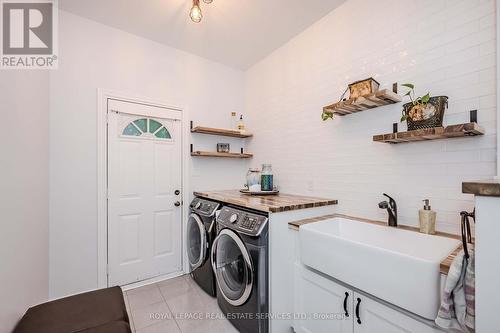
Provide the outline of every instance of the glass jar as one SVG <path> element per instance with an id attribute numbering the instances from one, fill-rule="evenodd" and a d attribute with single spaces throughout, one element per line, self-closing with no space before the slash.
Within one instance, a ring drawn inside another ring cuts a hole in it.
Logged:
<path id="1" fill-rule="evenodd" d="M 247 186 L 249 190 L 255 190 L 257 187 L 259 191 L 260 190 L 261 176 L 261 172 L 259 169 L 253 168 L 249 168 L 246 177 Z"/>
<path id="2" fill-rule="evenodd" d="M 273 189 L 273 176 L 272 165 L 270 164 L 263 164 L 262 166 L 261 179 L 261 190 L 264 191 L 272 191 Z"/>

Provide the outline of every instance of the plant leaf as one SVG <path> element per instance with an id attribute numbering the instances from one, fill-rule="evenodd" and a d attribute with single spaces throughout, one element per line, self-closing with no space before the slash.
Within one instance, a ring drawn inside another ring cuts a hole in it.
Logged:
<path id="1" fill-rule="evenodd" d="M 430 98 L 430 93 L 428 93 L 421 98 L 421 99 L 424 104 L 427 104 L 429 102 Z"/>
<path id="2" fill-rule="evenodd" d="M 410 96 L 411 92 L 411 90 L 409 91 L 405 94 L 402 96 Z"/>
<path id="3" fill-rule="evenodd" d="M 321 116 L 323 121 L 325 121 L 329 119 L 333 119 L 333 113 L 329 113 L 323 112 Z"/>
<path id="4" fill-rule="evenodd" d="M 406 120 L 407 118 L 407 116 L 405 115 L 403 115 L 400 120 L 400 122 L 402 122 Z"/>
<path id="5" fill-rule="evenodd" d="M 410 83 L 404 83 L 406 84 L 402 84 L 402 86 L 412 89 L 414 89 L 414 85 Z"/>

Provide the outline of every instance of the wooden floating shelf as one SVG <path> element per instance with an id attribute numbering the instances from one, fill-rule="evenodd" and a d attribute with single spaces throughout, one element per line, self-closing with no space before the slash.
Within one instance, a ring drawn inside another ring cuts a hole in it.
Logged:
<path id="1" fill-rule="evenodd" d="M 198 157 L 207 157 L 228 158 L 241 158 L 239 159 L 248 158 L 252 158 L 254 154 L 248 153 L 227 153 L 217 152 L 197 151 L 193 151 L 195 152 L 191 152 L 191 156 Z"/>
<path id="2" fill-rule="evenodd" d="M 323 112 L 336 115 L 343 116 L 350 114 L 355 113 L 378 107 L 397 103 L 402 101 L 402 97 L 391 91 L 387 89 L 384 89 L 371 94 L 366 95 L 356 98 L 350 99 L 343 101 L 327 106 L 323 107 Z"/>
<path id="3" fill-rule="evenodd" d="M 427 128 L 404 132 L 400 132 L 373 136 L 373 141 L 393 144 L 432 140 L 451 138 L 457 138 L 462 137 L 484 135 L 484 129 L 476 123 L 465 123 L 463 124 L 452 125 L 445 127 Z"/>
<path id="4" fill-rule="evenodd" d="M 252 137 L 253 135 L 249 133 L 242 133 L 237 130 L 223 129 L 204 127 L 198 126 L 191 129 L 192 134 L 193 133 L 197 133 L 213 135 L 225 136 L 230 137 L 245 138 Z"/>

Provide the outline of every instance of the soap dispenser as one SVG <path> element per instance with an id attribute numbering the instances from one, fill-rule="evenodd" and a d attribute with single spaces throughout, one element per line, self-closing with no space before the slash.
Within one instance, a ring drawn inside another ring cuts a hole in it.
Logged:
<path id="1" fill-rule="evenodd" d="M 430 203 L 429 199 L 425 199 L 424 201 L 423 199 L 424 205 L 423 209 L 419 209 L 419 219 L 420 231 L 421 233 L 430 234 L 435 234 L 436 212 L 432 210 L 431 209 Z"/>

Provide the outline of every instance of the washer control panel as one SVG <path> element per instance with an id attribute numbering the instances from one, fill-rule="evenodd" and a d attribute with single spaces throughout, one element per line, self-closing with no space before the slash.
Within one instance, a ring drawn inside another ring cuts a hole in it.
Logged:
<path id="1" fill-rule="evenodd" d="M 216 210 L 218 209 L 220 205 L 219 203 L 204 199 L 198 198 L 194 198 L 190 205 L 191 210 L 194 212 L 204 216 L 210 216 L 214 215 Z"/>
<path id="2" fill-rule="evenodd" d="M 254 213 L 249 212 L 232 207 L 228 207 L 224 206 L 221 210 L 219 215 L 217 219 L 217 222 L 223 225 L 232 229 L 248 235 L 255 236 L 259 236 L 261 232 L 267 223 L 268 219 L 265 215 L 261 215 Z"/>

